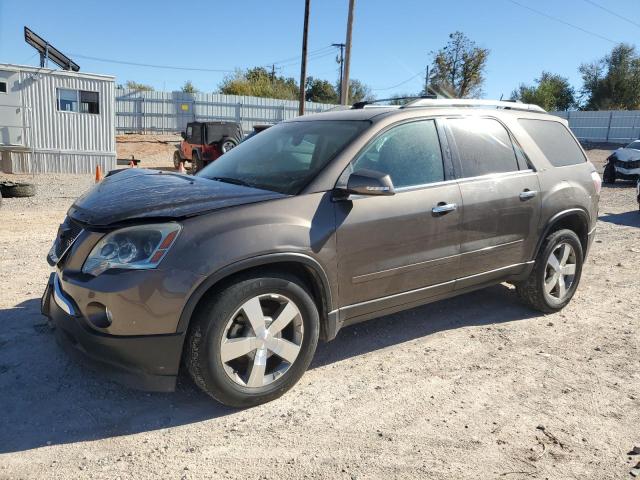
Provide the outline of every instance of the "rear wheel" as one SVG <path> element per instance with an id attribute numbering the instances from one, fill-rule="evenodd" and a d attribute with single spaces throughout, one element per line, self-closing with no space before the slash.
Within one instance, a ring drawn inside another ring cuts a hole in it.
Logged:
<path id="1" fill-rule="evenodd" d="M 276 274 L 246 278 L 219 291 L 197 313 L 190 331 L 186 353 L 186 364 L 192 378 L 199 387 L 221 403 L 236 407 L 247 407 L 270 401 L 282 395 L 296 383 L 306 370 L 311 361 L 317 345 L 319 330 L 319 318 L 316 306 L 308 292 L 295 277 Z"/>
<path id="2" fill-rule="evenodd" d="M 545 313 L 552 313 L 560 310 L 569 303 L 575 292 L 580 280 L 583 262 L 583 252 L 581 242 L 575 233 L 570 230 L 564 229 L 552 233 L 547 238 L 535 262 L 533 270 L 525 282 L 516 285 L 517 292 L 521 300 L 530 307 Z"/>
<path id="3" fill-rule="evenodd" d="M 220 148 L 223 155 L 225 153 L 237 146 L 237 142 L 233 139 L 229 138 L 223 138 L 220 143 Z"/>

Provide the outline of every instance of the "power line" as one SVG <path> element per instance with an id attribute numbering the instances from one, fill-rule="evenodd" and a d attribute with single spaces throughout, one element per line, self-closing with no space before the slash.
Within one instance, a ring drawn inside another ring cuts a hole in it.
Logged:
<path id="1" fill-rule="evenodd" d="M 144 63 L 90 56 L 74 53 L 68 54 L 73 57 L 100 62 L 126 65 L 169 70 L 206 72 L 223 73 L 232 73 L 236 70 L 226 69 L 220 69 L 195 67 L 153 64 Z M 327 46 L 314 51 L 309 56 L 310 59 L 322 58 L 324 56 L 333 55 L 333 51 L 331 46 Z M 298 56 L 276 62 L 272 62 L 267 66 L 276 65 L 283 67 L 299 63 L 298 61 L 282 64 L 288 60 L 299 59 L 301 56 Z"/>
<path id="2" fill-rule="evenodd" d="M 308 60 L 314 60 L 334 55 L 334 54 L 333 50 L 325 53 L 318 53 L 314 55 L 310 55 L 308 56 Z M 280 64 L 280 67 L 286 67 L 290 66 L 297 65 L 299 64 L 299 60 L 297 61 L 285 64 Z"/>
<path id="3" fill-rule="evenodd" d="M 583 0 L 586 2 L 610 14 L 635 26 L 640 28 L 640 24 L 613 11 L 604 6 L 599 4 L 594 1 L 590 0 Z"/>
<path id="4" fill-rule="evenodd" d="M 616 44 L 620 43 L 597 33 L 583 28 L 574 24 L 568 22 L 561 19 L 538 10 L 518 2 L 514 0 L 506 0 L 511 3 L 554 21 L 560 23 L 578 30 L 590 35 L 594 36 L 606 41 Z"/>
<path id="5" fill-rule="evenodd" d="M 273 64 L 278 65 L 283 63 L 287 63 L 293 60 L 296 60 L 296 64 L 301 57 L 301 55 L 291 57 L 270 63 L 267 65 L 271 65 Z M 319 49 L 310 51 L 309 50 L 308 55 L 312 55 L 316 54 L 320 52 L 331 50 L 332 53 L 333 51 L 332 47 L 330 44 Z"/>
<path id="6" fill-rule="evenodd" d="M 70 56 L 99 62 L 119 64 L 144 67 L 162 69 L 170 70 L 193 71 L 227 73 L 231 73 L 235 70 L 221 69 L 216 69 L 192 67 L 166 65 L 150 64 L 126 61 L 89 56 L 72 53 L 69 53 Z"/>
<path id="7" fill-rule="evenodd" d="M 23 65 L 30 61 L 40 53 L 36 52 L 31 55 L 26 59 L 20 62 L 20 64 L 24 64 Z"/>
<path id="8" fill-rule="evenodd" d="M 370 90 L 377 91 L 390 90 L 396 88 L 409 82 L 419 76 L 422 76 L 423 74 L 424 73 L 420 72 L 403 81 L 395 85 L 389 87 L 381 88 L 373 88 Z"/>

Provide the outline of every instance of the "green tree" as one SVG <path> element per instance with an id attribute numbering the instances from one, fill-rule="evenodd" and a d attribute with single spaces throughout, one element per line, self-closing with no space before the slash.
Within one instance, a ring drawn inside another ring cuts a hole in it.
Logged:
<path id="1" fill-rule="evenodd" d="M 475 43 L 459 30 L 449 35 L 449 42 L 441 49 L 432 53 L 434 57 L 430 78 L 430 84 L 432 89 L 442 95 L 457 98 L 479 98 L 482 94 L 482 86 L 485 80 L 484 74 L 489 53 L 488 49 L 477 47 Z"/>
<path id="2" fill-rule="evenodd" d="M 305 98 L 307 101 L 323 103 L 330 103 L 334 104 L 339 102 L 339 95 L 333 85 L 328 81 L 319 79 L 312 77 L 308 77 L 306 81 L 305 90 Z"/>
<path id="3" fill-rule="evenodd" d="M 361 81 L 357 79 L 351 79 L 349 82 L 349 95 L 348 102 L 351 104 L 362 101 L 370 101 L 375 100 L 375 96 L 372 92 L 371 88 L 367 85 Z M 340 101 L 341 89 L 340 81 L 338 80 L 335 85 L 335 90 L 337 95 L 337 99 L 335 103 L 337 103 Z"/>
<path id="4" fill-rule="evenodd" d="M 221 93 L 233 95 L 242 95 L 273 98 L 294 100 L 298 99 L 299 89 L 296 81 L 292 78 L 288 78 L 273 75 L 262 67 L 255 67 L 244 71 L 240 70 L 224 78 L 219 87 Z"/>
<path id="5" fill-rule="evenodd" d="M 640 105 L 640 58 L 634 45 L 622 43 L 614 47 L 609 55 L 592 63 L 582 64 L 579 69 L 583 80 L 583 86 L 581 90 L 584 100 L 583 108 L 587 110 L 637 109 Z"/>
<path id="6" fill-rule="evenodd" d="M 537 105 L 548 111 L 564 111 L 568 110 L 576 105 L 575 92 L 568 79 L 559 75 L 543 71 L 539 79 L 535 79 L 536 85 L 528 85 L 522 84 L 515 90 L 511 93 L 511 99 L 533 104 Z"/>
<path id="7" fill-rule="evenodd" d="M 370 87 L 361 81 L 356 79 L 352 79 L 349 83 L 349 103 L 354 103 L 362 101 L 370 101 L 375 100 L 375 96 L 373 95 Z"/>
<path id="8" fill-rule="evenodd" d="M 193 84 L 190 80 L 187 80 L 183 85 L 181 88 L 182 93 L 195 94 L 199 92 L 199 91 Z"/>
<path id="9" fill-rule="evenodd" d="M 125 85 L 125 88 L 133 90 L 142 91 L 154 91 L 154 87 L 150 85 L 145 84 L 136 82 L 137 81 L 128 80 Z"/>

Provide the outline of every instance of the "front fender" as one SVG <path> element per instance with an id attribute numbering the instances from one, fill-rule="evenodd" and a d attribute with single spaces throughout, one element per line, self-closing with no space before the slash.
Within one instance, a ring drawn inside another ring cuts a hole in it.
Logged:
<path id="1" fill-rule="evenodd" d="M 196 307 L 205 294 L 216 284 L 232 275 L 252 268 L 287 262 L 297 263 L 311 269 L 315 278 L 321 282 L 323 299 L 328 311 L 332 311 L 334 306 L 330 283 L 327 275 L 323 268 L 318 261 L 307 255 L 299 253 L 272 253 L 249 258 L 234 263 L 223 267 L 204 279 L 196 288 L 187 301 L 180 316 L 177 329 L 177 333 L 185 332 Z"/>

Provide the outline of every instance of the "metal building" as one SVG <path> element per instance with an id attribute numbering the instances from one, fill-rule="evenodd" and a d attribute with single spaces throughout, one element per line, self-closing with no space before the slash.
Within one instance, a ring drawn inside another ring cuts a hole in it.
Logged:
<path id="1" fill-rule="evenodd" d="M 114 95 L 115 87 L 115 77 L 0 63 L 0 170 L 9 173 L 93 173 L 99 164 L 105 172 L 116 168 Z"/>

